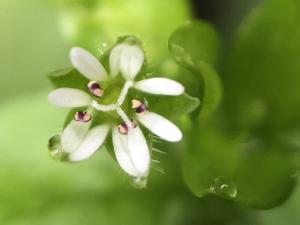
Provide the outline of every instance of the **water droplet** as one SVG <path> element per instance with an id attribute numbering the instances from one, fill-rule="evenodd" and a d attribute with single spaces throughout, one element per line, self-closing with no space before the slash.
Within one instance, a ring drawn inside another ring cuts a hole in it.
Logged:
<path id="1" fill-rule="evenodd" d="M 56 135 L 49 139 L 48 144 L 48 148 L 50 156 L 55 160 L 61 161 L 64 160 L 64 159 L 66 155 L 61 149 L 60 146 L 60 135 Z"/>
<path id="2" fill-rule="evenodd" d="M 106 51 L 108 50 L 108 44 L 107 43 L 103 43 L 102 42 L 101 47 L 98 48 L 98 52 L 99 56 L 102 56 L 105 52 Z"/>
<path id="3" fill-rule="evenodd" d="M 225 198 L 229 198 L 231 199 L 236 197 L 237 195 L 237 189 L 235 184 L 231 179 L 223 177 L 217 177 L 213 182 L 210 187 L 209 191 L 214 194 Z"/>
<path id="4" fill-rule="evenodd" d="M 143 178 L 133 178 L 133 185 L 136 189 L 137 188 L 141 189 L 146 188 L 147 184 L 147 178 L 145 177 L 141 177 Z"/>

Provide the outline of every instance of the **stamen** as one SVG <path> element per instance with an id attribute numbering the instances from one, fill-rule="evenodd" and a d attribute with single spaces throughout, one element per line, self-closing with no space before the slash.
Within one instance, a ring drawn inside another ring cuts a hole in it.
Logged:
<path id="1" fill-rule="evenodd" d="M 123 123 L 118 126 L 118 130 L 120 134 L 124 135 L 128 133 L 128 126 L 124 123 Z"/>
<path id="2" fill-rule="evenodd" d="M 139 125 L 136 123 L 136 120 L 135 122 L 132 118 L 130 121 L 131 121 L 131 125 L 134 129 L 135 128 Z"/>
<path id="3" fill-rule="evenodd" d="M 130 102 L 132 103 L 132 108 L 135 109 L 139 107 L 143 104 L 140 100 L 134 99 Z"/>
<path id="4" fill-rule="evenodd" d="M 89 82 L 87 86 L 89 90 L 94 96 L 98 97 L 102 97 L 104 92 L 100 85 L 100 84 L 95 81 L 90 81 L 92 82 Z"/>
<path id="5" fill-rule="evenodd" d="M 124 122 L 119 125 L 118 128 L 119 133 L 123 135 L 127 134 L 129 129 L 131 128 L 135 128 L 137 127 L 137 123 L 132 119 L 131 118 L 130 123 L 129 125 Z"/>
<path id="6" fill-rule="evenodd" d="M 77 111 L 74 117 L 75 120 L 78 121 L 83 122 L 87 122 L 91 120 L 92 119 L 92 115 L 90 113 L 86 112 L 79 111 L 78 113 Z"/>
<path id="7" fill-rule="evenodd" d="M 136 110 L 135 111 L 136 113 L 141 115 L 148 111 L 148 109 L 145 104 L 143 104 L 140 100 L 134 99 L 130 102 L 132 103 L 132 108 Z"/>

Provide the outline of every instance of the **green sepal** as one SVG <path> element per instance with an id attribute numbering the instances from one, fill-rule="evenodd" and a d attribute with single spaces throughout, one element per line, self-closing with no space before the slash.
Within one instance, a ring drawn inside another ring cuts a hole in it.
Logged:
<path id="1" fill-rule="evenodd" d="M 81 75 L 78 71 L 73 68 L 65 68 L 67 69 L 62 69 L 51 72 L 48 76 L 49 79 L 54 86 L 54 87 L 59 88 L 63 88 L 63 87 L 79 89 L 85 91 L 87 91 L 87 85 L 89 81 L 88 79 Z"/>
<path id="2" fill-rule="evenodd" d="M 150 95 L 148 94 L 143 97 L 147 100 L 147 103 L 150 111 L 160 114 L 164 116 L 169 119 L 175 119 L 189 114 L 195 110 L 200 104 L 200 100 L 185 93 L 179 96 L 160 96 Z"/>

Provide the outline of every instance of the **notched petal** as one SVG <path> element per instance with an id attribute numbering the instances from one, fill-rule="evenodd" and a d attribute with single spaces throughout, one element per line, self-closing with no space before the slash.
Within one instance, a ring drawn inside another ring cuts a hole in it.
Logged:
<path id="1" fill-rule="evenodd" d="M 124 48 L 125 47 L 128 45 L 124 44 L 118 44 L 111 50 L 109 60 L 110 70 L 110 74 L 113 78 L 114 77 L 119 74 L 120 70 L 120 57 Z"/>
<path id="2" fill-rule="evenodd" d="M 122 74 L 126 80 L 133 80 L 140 71 L 144 62 L 144 53 L 141 48 L 135 45 L 126 45 L 123 49 L 120 55 L 120 70 Z"/>
<path id="3" fill-rule="evenodd" d="M 128 174 L 133 177 L 139 177 L 140 175 L 139 171 L 136 168 L 131 158 L 130 153 L 128 147 L 128 140 L 127 135 L 123 135 L 119 133 L 118 128 L 114 128 L 113 130 L 113 134 L 112 134 L 114 150 L 116 158 L 121 168 Z"/>
<path id="4" fill-rule="evenodd" d="M 150 154 L 148 146 L 145 138 L 142 132 L 139 127 L 137 127 L 128 129 L 128 134 L 122 136 L 119 132 L 117 127 L 113 131 L 113 142 L 116 158 L 122 169 L 131 176 L 137 178 L 147 177 L 149 171 L 150 161 Z"/>
<path id="5" fill-rule="evenodd" d="M 144 177 L 148 175 L 150 163 L 150 154 L 147 142 L 145 137 L 140 128 L 138 126 L 134 128 L 130 128 L 128 132 L 128 146 L 132 159 L 133 163 L 134 161 L 135 166 L 140 173 L 140 177 Z"/>
<path id="6" fill-rule="evenodd" d="M 67 153 L 71 153 L 77 150 L 81 143 L 84 139 L 88 132 L 91 124 L 91 121 L 84 123 L 78 121 L 72 120 L 63 131 L 61 135 L 61 146 L 63 151 Z"/>
<path id="7" fill-rule="evenodd" d="M 108 125 L 99 125 L 89 130 L 77 149 L 69 155 L 69 160 L 75 162 L 79 161 L 84 160 L 92 156 L 103 144 L 105 140 L 110 129 Z"/>

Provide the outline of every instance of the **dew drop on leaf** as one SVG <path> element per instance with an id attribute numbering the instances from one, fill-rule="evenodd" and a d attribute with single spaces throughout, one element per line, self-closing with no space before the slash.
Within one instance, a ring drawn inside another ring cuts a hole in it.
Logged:
<path id="1" fill-rule="evenodd" d="M 237 189 L 235 183 L 230 179 L 223 177 L 217 177 L 213 182 L 210 187 L 209 191 L 212 193 L 221 197 L 232 199 L 236 197 L 237 195 Z"/>

